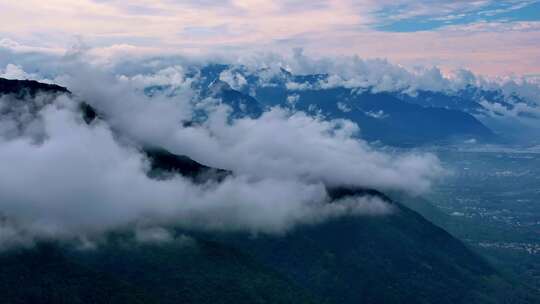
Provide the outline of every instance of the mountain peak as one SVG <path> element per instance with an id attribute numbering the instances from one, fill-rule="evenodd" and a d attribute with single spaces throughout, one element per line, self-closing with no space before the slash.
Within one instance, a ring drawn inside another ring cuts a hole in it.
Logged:
<path id="1" fill-rule="evenodd" d="M 18 97 L 31 96 L 35 96 L 38 92 L 51 93 L 71 93 L 67 88 L 57 85 L 44 83 L 32 80 L 16 80 L 10 79 L 0 78 L 0 94 L 14 94 Z"/>

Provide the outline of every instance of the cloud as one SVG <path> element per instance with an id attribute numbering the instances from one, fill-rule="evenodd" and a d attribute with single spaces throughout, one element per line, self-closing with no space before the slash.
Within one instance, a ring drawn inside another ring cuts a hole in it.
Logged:
<path id="1" fill-rule="evenodd" d="M 173 241 L 174 239 L 173 235 L 167 230 L 161 227 L 141 227 L 135 230 L 135 240 L 141 243 L 148 243 L 153 244 L 168 243 Z M 190 238 L 183 236 L 187 240 Z"/>
<path id="2" fill-rule="evenodd" d="M 78 61 L 89 63 L 93 66 L 112 74 L 140 90 L 152 85 L 167 88 L 169 94 L 189 94 L 189 90 L 179 89 L 179 86 L 188 87 L 196 80 L 198 69 L 210 62 L 227 63 L 232 66 L 221 73 L 220 78 L 224 79 L 235 88 L 254 95 L 254 90 L 246 83 L 248 78 L 255 76 L 258 80 L 258 85 L 271 85 L 276 77 L 283 77 L 281 67 L 296 74 L 327 73 L 327 77 L 314 84 L 289 81 L 285 84 L 291 91 L 319 88 L 345 87 L 355 89 L 370 89 L 375 92 L 401 92 L 413 95 L 419 90 L 424 90 L 454 94 L 470 85 L 489 90 L 501 90 L 510 103 L 514 102 L 512 96 L 517 95 L 524 99 L 532 109 L 538 107 L 540 87 L 534 77 L 513 75 L 501 77 L 482 76 L 465 69 L 459 69 L 452 71 L 432 66 L 418 66 L 411 68 L 380 59 L 366 59 L 354 56 L 321 57 L 308 55 L 301 49 L 296 49 L 292 54 L 282 55 L 275 53 L 252 53 L 241 56 L 219 56 L 201 55 L 196 57 L 154 53 L 133 53 L 126 51 L 95 49 L 82 45 L 62 56 L 36 52 L 22 53 L 0 48 L 0 53 L 5 52 L 6 56 L 0 56 L 0 74 L 15 76 L 68 85 L 64 76 L 66 67 L 71 66 L 72 73 L 76 72 Z"/>
<path id="3" fill-rule="evenodd" d="M 287 102 L 290 106 L 294 108 L 296 103 L 300 100 L 300 95 L 297 94 L 287 95 Z"/>
<path id="4" fill-rule="evenodd" d="M 337 108 L 343 112 L 349 112 L 353 110 L 346 104 L 341 102 L 340 102 L 337 103 Z"/>
<path id="5" fill-rule="evenodd" d="M 138 94 L 121 84 L 114 85 L 114 80 L 102 80 L 108 84 L 105 89 L 97 75 L 89 79 L 76 76 L 67 83 L 84 100 L 108 115 L 107 119 L 111 126 L 137 141 L 145 144 L 161 146 L 175 153 L 189 156 L 202 163 L 258 178 L 301 178 L 316 182 L 324 182 L 331 185 L 354 185 L 421 192 L 429 188 L 431 178 L 438 173 L 436 160 L 428 156 L 412 155 L 394 157 L 373 151 L 366 143 L 357 140 L 358 126 L 346 120 L 327 121 L 298 112 L 292 113 L 280 108 L 272 108 L 256 119 L 250 117 L 229 120 L 230 109 L 224 105 L 204 102 L 198 103 L 182 102 L 181 98 L 155 98 L 150 101 L 142 94 Z M 180 121 L 190 121 L 194 109 L 205 110 L 208 119 L 199 125 L 183 128 L 178 127 Z M 161 117 L 158 122 L 154 117 Z"/>
<path id="6" fill-rule="evenodd" d="M 383 58 L 411 66 L 417 64 L 436 64 L 449 69 L 466 67 L 478 72 L 492 75 L 538 73 L 537 56 L 539 30 L 535 20 L 495 19 L 478 13 L 498 10 L 516 10 L 528 1 L 414 1 L 321 1 L 301 2 L 288 0 L 267 2 L 246 0 L 192 3 L 184 1 L 138 1 L 126 3 L 121 1 L 79 1 L 55 0 L 46 4 L 35 0 L 0 3 L 0 18 L 5 22 L 0 35 L 6 42 L 0 44 L 19 49 L 66 51 L 77 37 L 83 37 L 91 47 L 104 56 L 113 53 L 170 53 L 243 55 L 250 52 L 283 52 L 295 47 L 303 47 L 316 55 L 332 56 L 339 55 L 357 55 L 367 58 Z M 414 24 L 433 23 L 435 19 L 447 18 L 438 22 L 438 28 L 415 33 L 380 32 L 376 26 L 420 17 Z M 474 15 L 473 20 L 463 21 L 462 14 Z M 478 24 L 482 24 L 483 30 L 478 30 Z"/>
<path id="7" fill-rule="evenodd" d="M 489 79 L 473 73 L 467 70 L 460 69 L 449 73 L 444 73 L 440 68 L 420 66 L 409 68 L 380 59 L 363 59 L 357 56 L 323 57 L 319 58 L 306 55 L 303 49 L 295 49 L 292 56 L 254 56 L 248 59 L 244 57 L 239 67 L 235 65 L 222 73 L 244 73 L 244 77 L 255 77 L 259 79 L 257 85 L 264 86 L 270 86 L 276 79 L 284 76 L 280 67 L 296 75 L 313 74 L 325 75 L 315 82 L 296 82 L 287 78 L 285 85 L 288 90 L 295 91 L 342 87 L 354 89 L 369 89 L 375 92 L 402 92 L 413 94 L 420 90 L 443 92 L 453 92 L 463 89 L 469 85 L 480 86 L 487 84 Z"/>
<path id="8" fill-rule="evenodd" d="M 28 73 L 19 65 L 11 64 L 7 64 L 3 70 L 0 66 L 0 78 L 26 80 L 35 80 L 40 82 L 54 84 L 54 80 L 49 79 L 45 78 L 37 73 Z"/>
<path id="9" fill-rule="evenodd" d="M 466 69 L 459 69 L 448 71 L 435 66 L 417 66 L 409 68 L 380 59 L 364 59 L 357 56 L 317 57 L 306 55 L 303 49 L 294 49 L 292 56 L 270 55 L 255 55 L 231 62 L 232 67 L 223 73 L 233 72 L 242 74 L 244 78 L 257 78 L 257 86 L 275 86 L 277 81 L 284 81 L 286 89 L 293 91 L 328 89 L 341 87 L 359 90 L 369 89 L 373 92 L 397 92 L 415 95 L 419 90 L 445 93 L 451 95 L 458 94 L 469 87 L 475 87 L 479 89 L 501 92 L 506 98 L 508 103 L 513 103 L 513 97 L 518 96 L 526 100 L 531 107 L 536 107 L 540 102 L 540 82 L 533 76 L 518 76 L 492 77 L 478 74 Z M 284 75 L 282 68 L 295 75 L 314 74 L 321 74 L 318 80 L 307 82 L 296 82 Z"/>
<path id="10" fill-rule="evenodd" d="M 539 111 L 540 107 L 540 86 L 537 78 L 533 76 L 523 76 L 491 77 L 479 75 L 467 70 L 444 71 L 440 68 L 419 66 L 414 68 L 407 68 L 381 59 L 363 59 L 356 56 L 350 57 L 325 57 L 319 58 L 306 55 L 302 49 L 296 49 L 291 56 L 261 56 L 241 62 L 248 67 L 234 66 L 230 70 L 241 71 L 245 78 L 258 79 L 256 86 L 273 86 L 283 83 L 289 94 L 305 90 L 322 90 L 336 88 L 350 88 L 352 92 L 369 90 L 374 93 L 387 92 L 403 93 L 415 96 L 421 91 L 441 92 L 452 98 L 469 98 L 484 110 L 479 113 L 471 113 L 499 134 L 515 138 L 516 134 L 521 133 L 520 141 L 539 137 L 535 134 L 540 127 Z M 318 78 L 303 82 L 287 76 L 280 68 L 284 69 L 295 75 L 319 74 Z M 369 116 L 382 119 L 387 118 L 387 113 L 367 112 Z M 337 108 L 345 113 L 349 109 L 341 103 L 337 103 Z M 471 87 L 479 91 L 473 96 L 469 96 Z M 278 68 L 266 68 L 275 62 Z"/>
<path id="11" fill-rule="evenodd" d="M 0 180 L 0 243 L 6 246 L 29 246 L 37 238 L 77 239 L 84 245 L 115 229 L 133 229 L 135 239 L 146 244 L 172 241 L 171 226 L 193 229 L 283 234 L 300 225 L 312 225 L 341 216 L 383 216 L 395 211 L 391 205 L 375 197 L 346 198 L 329 204 L 327 186 L 348 186 L 373 188 L 385 191 L 403 191 L 417 194 L 429 190 L 431 183 L 443 173 L 438 160 L 431 154 L 404 154 L 378 151 L 358 138 L 362 128 L 346 120 L 329 120 L 277 107 L 269 109 L 258 118 L 232 118 L 228 107 L 211 99 L 202 99 L 192 85 L 201 79 L 197 69 L 202 63 L 174 57 L 131 58 L 127 61 L 86 64 L 87 54 L 83 53 L 49 62 L 57 64 L 62 73 L 48 75 L 68 86 L 73 93 L 73 97 L 40 95 L 15 107 L 7 95 L 0 99 L 0 158 L 3 165 Z M 382 60 L 369 61 L 357 58 L 313 59 L 297 51 L 291 58 L 275 55 L 247 60 L 245 69 L 230 69 L 219 76 L 245 87 L 246 72 L 261 71 L 262 79 L 271 79 L 284 67 L 295 72 L 330 72 L 333 76 L 318 85 L 375 85 L 380 91 L 416 88 L 439 90 L 462 87 L 471 83 L 481 83 L 485 79 L 466 71 L 460 71 L 452 78 L 433 68 L 409 70 Z M 186 155 L 206 165 L 231 170 L 236 174 L 219 183 L 196 184 L 180 176 L 165 180 L 155 180 L 147 177 L 148 161 L 139 149 L 146 145 L 163 147 L 174 153 Z M 511 91 L 523 90 L 533 97 L 536 87 L 530 82 L 520 82 L 516 78 L 483 83 Z M 86 125 L 74 107 L 80 100 L 91 104 L 105 120 Z M 9 64 L 0 72 L 17 76 L 43 77 L 38 73 L 27 73 L 23 66 Z M 523 111 L 533 109 L 532 105 L 523 104 L 503 114 L 519 117 Z M 166 90 L 159 94 L 145 94 L 144 88 L 161 85 Z M 207 119 L 194 124 L 186 124 L 202 111 Z M 376 112 L 366 114 L 383 119 L 387 114 Z M 273 62 L 277 64 L 270 69 L 260 70 Z M 297 95 L 290 95 L 292 103 Z"/>
<path id="12" fill-rule="evenodd" d="M 190 88 L 188 77 L 177 67 L 157 74 L 128 78 L 111 75 L 79 63 L 73 71 L 66 66 L 66 75 L 61 76 L 76 96 L 43 96 L 22 102 L 31 107 L 0 115 L 2 125 L 18 127 L 4 128 L 0 135 L 0 161 L 3 165 L 0 177 L 0 244 L 11 245 L 31 244 L 33 240 L 43 238 L 77 239 L 86 244 L 112 230 L 135 227 L 135 238 L 143 242 L 171 240 L 164 227 L 280 234 L 285 233 L 298 225 L 315 224 L 340 216 L 384 215 L 393 212 L 392 206 L 376 197 L 355 197 L 330 203 L 325 187 L 345 185 L 409 191 L 415 193 L 427 190 L 431 182 L 442 171 L 435 156 L 418 154 L 392 155 L 378 152 L 353 137 L 359 128 L 350 122 L 341 120 L 327 121 L 301 113 L 292 113 L 279 108 L 272 109 L 257 119 L 248 118 L 230 119 L 227 106 L 198 100 Z M 187 155 L 207 165 L 234 170 L 235 174 L 219 183 L 196 184 L 180 176 L 165 180 L 155 180 L 146 176 L 150 165 L 139 148 L 145 145 L 162 146 L 175 153 Z M 140 86 L 151 82 L 173 84 L 180 92 L 172 97 L 161 95 L 149 97 L 141 93 Z M 81 118 L 76 105 L 81 99 L 94 106 L 104 119 L 88 125 Z M 191 119 L 195 110 L 206 110 L 209 119 L 198 125 L 183 127 L 181 122 Z M 13 104 L 9 96 L 2 96 L 2 106 Z"/>
<path id="13" fill-rule="evenodd" d="M 380 110 L 375 112 L 369 111 L 370 112 L 365 112 L 365 114 L 371 117 L 378 119 L 383 119 L 388 117 L 388 114 L 385 114 L 384 111 Z"/>
<path id="14" fill-rule="evenodd" d="M 531 105 L 524 102 L 519 102 L 508 104 L 504 104 L 497 102 L 490 102 L 484 99 L 479 102 L 483 108 L 483 115 L 477 115 L 478 119 L 488 125 L 496 131 L 510 138 L 519 140 L 528 145 L 540 143 L 539 131 L 540 133 L 540 108 L 536 105 Z"/>
<path id="15" fill-rule="evenodd" d="M 13 64 L 9 64 L 2 70 L 0 70 L 0 77 L 10 79 L 35 79 L 38 75 L 34 75 L 28 74 L 19 66 Z"/>
<path id="16" fill-rule="evenodd" d="M 141 220 L 207 229 L 262 231 L 272 233 L 284 231 L 304 220 L 302 213 L 306 211 L 316 213 L 316 205 L 326 201 L 323 185 L 308 184 L 293 180 L 251 180 L 245 177 L 231 178 L 221 184 L 195 185 L 188 180 L 180 177 L 169 180 L 153 180 L 146 176 L 147 165 L 146 160 L 135 148 L 118 143 L 110 129 L 102 122 L 87 127 L 70 109 L 50 105 L 45 107 L 41 113 L 48 138 L 41 143 L 36 143 L 24 136 L 14 139 L 3 139 L 0 151 L 0 158 L 5 165 L 0 176 L 0 201 L 3 216 L 13 220 L 26 234 L 47 237 L 72 237 L 76 235 L 94 235 Z M 308 204 L 313 204 L 313 211 Z"/>
<path id="17" fill-rule="evenodd" d="M 236 90 L 241 90 L 246 84 L 247 86 L 247 81 L 243 76 L 242 74 L 238 73 L 236 73 L 227 69 L 227 70 L 224 71 L 220 73 L 219 78 L 221 80 L 228 83 L 232 88 Z"/>

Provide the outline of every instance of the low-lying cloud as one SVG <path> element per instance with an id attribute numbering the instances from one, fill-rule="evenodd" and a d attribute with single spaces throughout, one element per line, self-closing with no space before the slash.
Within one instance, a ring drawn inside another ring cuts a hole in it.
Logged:
<path id="1" fill-rule="evenodd" d="M 65 74 L 62 79 L 74 94 L 51 97 L 46 95 L 19 102 L 40 104 L 35 111 L 20 110 L 0 117 L 3 127 L 0 133 L 0 161 L 3 165 L 0 175 L 0 244 L 28 244 L 37 238 L 89 239 L 115 229 L 135 227 L 141 222 L 152 227 L 175 226 L 196 229 L 282 234 L 298 225 L 319 223 L 332 218 L 348 215 L 383 215 L 393 212 L 393 207 L 377 197 L 355 197 L 331 203 L 326 189 L 330 186 L 354 186 L 419 193 L 428 189 L 432 180 L 442 172 L 435 156 L 418 154 L 392 155 L 378 152 L 354 136 L 360 131 L 357 125 L 345 120 L 326 121 L 300 112 L 295 113 L 279 108 L 271 109 L 258 118 L 231 118 L 228 107 L 212 99 L 199 100 L 189 85 L 187 78 L 175 78 L 177 94 L 168 97 L 164 95 L 149 97 L 142 93 L 136 79 L 118 77 L 88 68 L 79 68 Z M 181 176 L 160 180 L 148 178 L 149 162 L 141 152 L 142 146 L 161 146 L 174 153 L 186 155 L 206 165 L 232 170 L 235 174 L 220 182 L 197 184 Z M 82 100 L 96 108 L 102 118 L 86 125 L 76 106 Z M 196 111 L 204 111 L 208 117 L 203 122 L 186 126 Z M 168 239 L 161 229 L 159 234 L 139 234 L 142 239 Z M 2 96 L 2 106 L 10 106 L 9 96 Z"/>
<path id="2" fill-rule="evenodd" d="M 132 56 L 128 53 L 110 58 L 93 57 L 96 53 L 77 47 L 63 56 L 38 50 L 13 51 L 0 45 L 0 77 L 33 79 L 65 85 L 73 92 L 72 96 L 39 95 L 32 99 L 15 101 L 9 96 L 0 96 L 0 244 L 31 244 L 35 238 L 59 238 L 88 240 L 115 229 L 134 228 L 135 238 L 143 242 L 163 242 L 172 238 L 164 227 L 176 226 L 197 229 L 282 234 L 302 224 L 316 224 L 332 218 L 348 215 L 384 215 L 394 211 L 391 205 L 376 197 L 349 198 L 329 204 L 328 187 L 341 186 L 373 188 L 384 191 L 402 191 L 416 194 L 428 191 L 431 183 L 443 172 L 437 158 L 429 154 L 395 154 L 375 149 L 361 139 L 363 128 L 347 120 L 327 120 L 321 117 L 278 107 L 268 109 L 259 117 L 233 117 L 230 108 L 214 98 L 203 98 L 193 85 L 201 80 L 200 67 L 212 62 L 228 62 L 231 67 L 216 75 L 234 88 L 245 90 L 250 76 L 256 75 L 261 86 L 267 85 L 285 69 L 296 74 L 321 73 L 329 74 L 315 85 L 322 89 L 337 87 L 369 89 L 375 92 L 399 92 L 414 94 L 419 90 L 453 93 L 470 86 L 500 90 L 507 96 L 518 95 L 525 99 L 513 107 L 486 101 L 484 118 L 503 123 L 509 117 L 517 121 L 537 115 L 539 86 L 533 82 L 513 78 L 493 80 L 461 70 L 449 76 L 437 68 L 407 69 L 380 59 L 366 60 L 354 57 L 312 59 L 298 49 L 290 57 L 272 54 L 235 58 L 186 58 L 175 56 Z M 203 164 L 233 171 L 233 175 L 218 183 L 197 184 L 181 176 L 160 180 L 148 178 L 149 162 L 141 151 L 144 146 L 158 146 L 180 155 L 186 155 Z M 96 108 L 101 118 L 87 125 L 78 111 L 77 104 L 83 101 Z M 286 84 L 291 90 L 309 89 L 312 84 L 291 82 Z M 300 96 L 291 91 L 287 101 L 293 106 Z M 367 112 L 371 117 L 385 119 L 387 113 Z M 156 87 L 160 94 L 148 94 L 147 87 Z M 530 123 L 537 126 L 537 119 L 532 119 Z"/>

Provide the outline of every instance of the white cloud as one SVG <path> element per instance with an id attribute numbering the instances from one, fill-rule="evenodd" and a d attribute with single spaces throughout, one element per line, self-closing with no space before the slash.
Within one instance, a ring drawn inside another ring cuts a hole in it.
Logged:
<path id="1" fill-rule="evenodd" d="M 294 111 L 296 107 L 297 102 L 300 100 L 300 95 L 298 94 L 287 95 L 287 103 L 293 110 Z"/>
<path id="2" fill-rule="evenodd" d="M 35 79 L 38 77 L 35 75 L 27 74 L 22 68 L 21 66 L 16 65 L 12 64 L 8 64 L 5 68 L 4 70 L 0 69 L 0 77 L 10 79 Z"/>
<path id="3" fill-rule="evenodd" d="M 383 112 L 385 111 L 380 110 L 378 111 L 369 111 L 364 113 L 369 116 L 374 118 L 379 119 L 387 118 L 388 116 L 389 115 Z"/>
<path id="4" fill-rule="evenodd" d="M 349 112 L 353 110 L 346 104 L 341 102 L 338 102 L 337 105 L 338 109 L 342 111 L 343 112 Z"/>
<path id="5" fill-rule="evenodd" d="M 140 227 L 135 230 L 135 240 L 141 243 L 159 244 L 172 242 L 174 240 L 174 236 L 167 230 L 163 228 L 159 227 Z M 183 237 L 188 238 L 188 237 L 182 235 Z"/>
<path id="6" fill-rule="evenodd" d="M 300 112 L 292 114 L 278 107 L 264 113 L 259 119 L 245 118 L 228 121 L 229 110 L 226 106 L 212 104 L 207 110 L 208 118 L 200 127 L 178 128 L 178 122 L 192 118 L 190 104 L 177 99 L 147 100 L 144 96 L 130 92 L 128 88 L 114 85 L 109 81 L 106 89 L 99 82 L 94 84 L 86 79 L 72 79 L 70 87 L 85 100 L 108 115 L 110 124 L 139 142 L 162 146 L 176 153 L 188 155 L 198 161 L 215 167 L 229 169 L 241 174 L 263 178 L 307 178 L 312 181 L 323 181 L 329 184 L 340 184 L 359 185 L 389 189 L 423 191 L 427 189 L 432 175 L 437 175 L 436 162 L 428 157 L 414 155 L 394 158 L 371 150 L 367 144 L 355 139 L 358 127 L 350 122 L 341 120 L 327 121 L 312 117 Z M 420 166 L 413 170 L 409 170 L 416 162 Z M 161 117 L 158 122 L 153 117 Z"/>
<path id="7" fill-rule="evenodd" d="M 261 231 L 271 233 L 280 232 L 304 221 L 303 212 L 308 211 L 316 213 L 316 206 L 326 201 L 324 189 L 319 185 L 292 180 L 251 180 L 245 177 L 231 178 L 221 184 L 195 185 L 188 180 L 178 177 L 172 180 L 160 181 L 149 179 L 145 174 L 146 162 L 140 153 L 133 148 L 118 143 L 106 125 L 102 123 L 86 126 L 70 109 L 48 106 L 42 111 L 47 139 L 37 144 L 25 137 L 3 140 L 0 149 L 0 159 L 5 165 L 0 176 L 0 203 L 3 216 L 12 219 L 24 234 L 47 237 L 70 237 L 82 235 L 93 235 L 141 220 L 210 229 Z"/>
<path id="8" fill-rule="evenodd" d="M 417 193 L 428 189 L 432 180 L 441 172 L 437 159 L 430 155 L 391 155 L 378 152 L 353 137 L 359 128 L 350 122 L 341 120 L 325 121 L 300 113 L 291 113 L 276 107 L 257 119 L 245 118 L 230 121 L 227 107 L 213 104 L 201 106 L 208 114 L 208 120 L 199 126 L 182 127 L 181 121 L 190 119 L 194 108 L 190 91 L 168 98 L 164 96 L 146 97 L 139 90 L 140 81 L 176 81 L 180 91 L 189 91 L 184 78 L 175 76 L 179 69 L 143 78 L 121 78 L 79 65 L 62 77 L 78 98 L 94 106 L 107 119 L 87 126 L 78 115 L 73 101 L 66 96 L 57 97 L 52 104 L 36 99 L 38 111 L 26 120 L 27 112 L 0 117 L 1 122 L 18 121 L 26 128 L 36 121 L 41 140 L 35 141 L 35 131 L 12 135 L 0 134 L 0 161 L 3 165 L 0 175 L 0 211 L 9 221 L 0 226 L 0 238 L 11 245 L 17 240 L 29 245 L 34 238 L 64 238 L 90 241 L 108 231 L 129 227 L 141 221 L 147 227 L 165 227 L 169 225 L 199 229 L 245 231 L 256 233 L 284 233 L 300 224 L 315 224 L 330 218 L 345 215 L 384 215 L 393 210 L 388 204 L 375 197 L 347 199 L 330 204 L 324 185 L 342 185 L 372 187 L 383 190 L 392 189 Z M 220 183 L 196 184 L 179 176 L 168 180 L 155 180 L 147 177 L 148 163 L 138 149 L 141 144 L 159 145 L 179 154 L 185 154 L 207 165 L 234 170 L 236 174 Z M 149 232 L 144 230 L 134 233 L 141 241 L 170 240 L 166 232 L 154 230 Z"/>
<path id="9" fill-rule="evenodd" d="M 304 47 L 314 54 L 329 56 L 356 54 L 368 58 L 384 58 L 411 66 L 417 63 L 442 65 L 447 69 L 463 67 L 489 74 L 538 73 L 537 55 L 539 29 L 537 22 L 478 22 L 474 25 L 462 25 L 415 33 L 397 33 L 377 31 L 372 27 L 401 19 L 422 16 L 428 20 L 460 16 L 465 13 L 486 12 L 482 9 L 496 1 L 376 1 L 370 0 L 312 1 L 308 4 L 295 1 L 278 1 L 264 2 L 251 0 L 210 2 L 195 3 L 183 1 L 139 1 L 126 3 L 121 1 L 60 0 L 48 1 L 26 0 L 22 1 L 5 1 L 0 4 L 0 19 L 4 21 L 0 36 L 0 45 L 19 52 L 34 52 L 39 51 L 62 54 L 69 50 L 75 37 L 83 37 L 97 57 L 123 56 L 130 54 L 168 53 L 173 54 L 224 54 L 241 56 L 251 52 L 274 52 L 283 53 L 294 47 Z M 505 9 L 517 9 L 526 2 L 521 1 Z"/>
<path id="10" fill-rule="evenodd" d="M 0 48 L 8 49 L 16 53 L 42 53 L 50 55 L 61 55 L 65 51 L 61 48 L 37 47 L 35 46 L 25 45 L 20 43 L 14 40 L 7 38 L 2 38 L 0 41 Z"/>

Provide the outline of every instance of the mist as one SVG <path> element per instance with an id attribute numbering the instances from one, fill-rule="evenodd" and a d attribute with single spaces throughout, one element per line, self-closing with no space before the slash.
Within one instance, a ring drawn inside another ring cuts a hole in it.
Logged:
<path id="1" fill-rule="evenodd" d="M 377 197 L 356 197 L 332 202 L 326 189 L 340 186 L 366 188 L 419 195 L 428 192 L 433 182 L 446 174 L 437 157 L 428 153 L 400 153 L 384 151 L 362 140 L 362 128 L 349 120 L 326 118 L 288 108 L 275 107 L 267 109 L 257 118 L 232 116 L 232 109 L 218 99 L 205 96 L 193 85 L 201 80 L 197 68 L 212 60 L 165 57 L 149 58 L 117 58 L 106 62 L 93 60 L 86 51 L 76 50 L 62 57 L 47 54 L 48 62 L 41 66 L 26 54 L 12 54 L 6 68 L 0 70 L 0 77 L 33 79 L 65 86 L 73 93 L 69 95 L 38 95 L 22 102 L 9 96 L 0 96 L 0 161 L 3 165 L 0 175 L 0 246 L 30 245 L 38 239 L 57 239 L 87 241 L 119 229 L 133 229 L 137 240 L 144 242 L 166 242 L 173 237 L 168 231 L 171 227 L 216 231 L 236 231 L 282 235 L 301 225 L 314 225 L 343 216 L 386 216 L 397 211 L 391 204 Z M 330 73 L 330 77 L 317 85 L 323 88 L 337 86 L 370 88 L 375 91 L 404 91 L 412 94 L 419 89 L 453 91 L 485 80 L 467 71 L 459 71 L 454 78 L 448 78 L 435 68 L 412 72 L 382 60 L 362 60 L 357 58 L 313 59 L 296 50 L 292 58 L 265 56 L 236 59 L 243 68 L 233 65 L 218 76 L 237 89 L 243 89 L 250 73 L 258 73 L 259 81 L 270 80 L 282 67 L 297 73 Z M 234 172 L 221 182 L 211 181 L 200 184 L 179 175 L 166 179 L 149 178 L 150 162 L 142 151 L 147 147 L 160 147 L 178 155 L 185 155 L 204 165 Z M 83 102 L 96 110 L 99 118 L 88 124 L 82 118 L 78 105 Z M 496 117 L 490 112 L 505 111 L 504 116 L 520 117 L 518 106 L 513 112 L 492 107 L 486 117 Z M 164 90 L 161 94 L 145 94 L 145 88 L 156 85 Z M 525 87 L 531 92 L 531 85 L 507 85 L 507 91 L 512 92 Z M 28 73 L 27 64 L 40 67 Z M 277 64 L 269 68 L 269 61 Z M 141 231 L 141 225 L 150 229 Z M 59 63 L 54 69 L 51 62 Z"/>
<path id="2" fill-rule="evenodd" d="M 331 203 L 326 188 L 336 186 L 348 186 L 401 191 L 418 194 L 429 190 L 431 182 L 443 172 L 436 158 L 429 154 L 391 155 L 377 151 L 355 136 L 362 130 L 352 122 L 344 120 L 328 120 L 280 108 L 269 109 L 258 118 L 231 118 L 231 108 L 212 98 L 201 99 L 191 87 L 189 78 L 178 68 L 168 72 L 180 73 L 174 77 L 177 94 L 149 97 L 140 90 L 141 78 L 125 78 L 88 65 L 80 65 L 76 69 L 69 66 L 60 79 L 74 94 L 57 96 L 41 95 L 28 99 L 15 111 L 4 112 L 0 118 L 0 161 L 3 165 L 0 177 L 0 208 L 3 220 L 0 226 L 0 243 L 7 245 L 29 244 L 38 239 L 93 239 L 113 230 L 137 227 L 139 222 L 156 229 L 179 227 L 191 229 L 283 234 L 300 225 L 314 225 L 340 216 L 384 216 L 395 211 L 391 205 L 377 197 L 356 197 Z M 146 146 L 162 147 L 178 155 L 185 155 L 208 166 L 230 170 L 234 173 L 221 182 L 210 181 L 199 185 L 179 175 L 166 179 L 153 179 L 148 176 L 149 161 L 141 151 Z M 100 118 L 88 125 L 82 118 L 78 105 L 83 101 L 95 108 Z M 204 111 L 208 118 L 199 124 L 185 126 L 184 122 L 192 120 L 196 111 Z M 13 109 L 11 96 L 3 96 L 0 104 L 5 108 Z M 168 239 L 167 233 L 159 232 L 156 239 Z M 153 79 L 162 79 L 159 72 Z"/>

